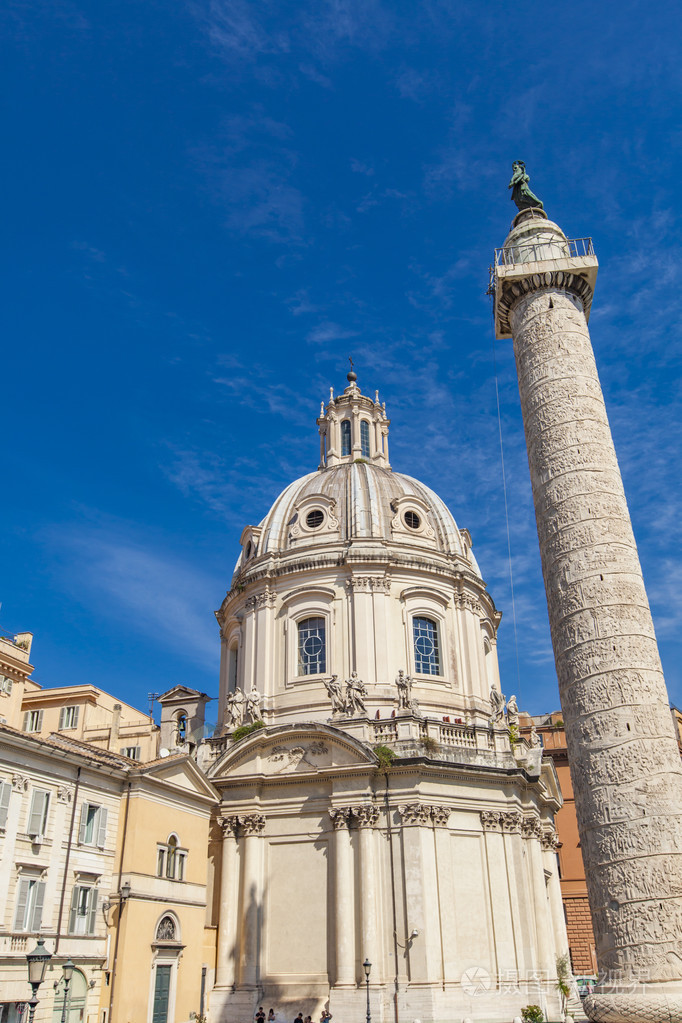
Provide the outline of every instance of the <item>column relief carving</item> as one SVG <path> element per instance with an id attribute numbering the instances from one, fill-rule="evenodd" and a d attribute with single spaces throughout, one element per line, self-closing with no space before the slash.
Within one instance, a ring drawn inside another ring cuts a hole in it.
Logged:
<path id="1" fill-rule="evenodd" d="M 556 852 L 561 845 L 559 838 L 556 832 L 552 830 L 553 831 L 544 831 L 541 838 L 542 849 L 549 850 Z"/>
<path id="2" fill-rule="evenodd" d="M 524 819 L 521 811 L 486 811 L 480 811 L 481 824 L 484 831 L 497 831 L 507 833 L 521 833 Z"/>
<path id="3" fill-rule="evenodd" d="M 265 816 L 258 814 L 251 814 L 249 815 L 240 816 L 239 822 L 246 836 L 262 834 L 265 827 L 266 820 Z"/>
<path id="4" fill-rule="evenodd" d="M 525 838 L 541 838 L 543 832 L 542 825 L 539 818 L 534 815 L 530 815 L 523 818 L 521 829 L 522 833 Z"/>
<path id="5" fill-rule="evenodd" d="M 239 822 L 239 817 L 236 815 L 220 815 L 217 820 L 222 832 L 224 838 L 237 837 Z"/>

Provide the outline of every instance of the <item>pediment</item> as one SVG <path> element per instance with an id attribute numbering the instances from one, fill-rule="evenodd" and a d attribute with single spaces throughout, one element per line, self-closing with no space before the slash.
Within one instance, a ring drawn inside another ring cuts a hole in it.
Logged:
<path id="1" fill-rule="evenodd" d="M 321 772 L 356 768 L 373 769 L 378 761 L 370 749 L 353 737 L 331 726 L 313 723 L 259 729 L 227 750 L 210 769 L 209 778 L 214 782 L 221 778 L 239 778 L 314 775 Z"/>
<path id="2" fill-rule="evenodd" d="M 172 700 L 181 699 L 195 699 L 198 697 L 205 697 L 209 700 L 211 699 L 206 694 L 184 685 L 179 684 L 167 691 L 157 698 L 157 702 L 162 703 Z"/>
<path id="3" fill-rule="evenodd" d="M 218 795 L 205 774 L 198 767 L 190 756 L 184 755 L 160 759 L 142 767 L 139 772 L 141 776 L 149 777 L 195 795 L 215 800 Z"/>

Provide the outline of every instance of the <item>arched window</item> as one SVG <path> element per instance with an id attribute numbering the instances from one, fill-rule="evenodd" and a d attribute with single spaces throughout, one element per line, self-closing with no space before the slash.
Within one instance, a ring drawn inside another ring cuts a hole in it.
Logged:
<path id="1" fill-rule="evenodd" d="M 229 691 L 234 691 L 237 685 L 238 657 L 238 648 L 237 644 L 235 644 L 229 648 L 228 657 L 228 687 Z"/>
<path id="2" fill-rule="evenodd" d="M 341 420 L 340 426 L 341 430 L 341 455 L 351 455 L 351 425 L 350 420 Z"/>
<path id="3" fill-rule="evenodd" d="M 319 674 L 326 671 L 326 650 L 325 619 L 321 617 L 311 617 L 300 622 L 298 626 L 298 675 L 305 675 Z"/>
<path id="4" fill-rule="evenodd" d="M 187 715 L 182 711 L 177 717 L 177 744 L 183 744 L 187 738 Z"/>
<path id="5" fill-rule="evenodd" d="M 363 458 L 370 458 L 370 432 L 369 423 L 363 419 L 360 424 L 361 440 L 361 454 Z"/>
<path id="6" fill-rule="evenodd" d="M 440 653 L 438 630 L 437 623 L 430 618 L 422 617 L 413 617 L 415 671 L 420 674 L 426 674 L 437 675 L 441 674 Z"/>
<path id="7" fill-rule="evenodd" d="M 172 941 L 176 940 L 176 926 L 175 922 L 171 916 L 164 916 L 159 923 L 156 932 L 156 941 Z"/>

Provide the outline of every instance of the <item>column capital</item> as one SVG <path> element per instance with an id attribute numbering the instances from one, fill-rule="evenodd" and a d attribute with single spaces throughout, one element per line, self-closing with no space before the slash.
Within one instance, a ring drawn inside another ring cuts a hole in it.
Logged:
<path id="1" fill-rule="evenodd" d="M 550 850 L 556 852 L 561 845 L 558 835 L 554 829 L 550 831 L 543 831 L 541 838 L 541 842 L 543 850 Z"/>
<path id="2" fill-rule="evenodd" d="M 228 815 L 220 814 L 217 819 L 217 822 L 221 829 L 223 838 L 227 838 L 231 837 L 236 838 L 239 824 L 239 817 L 236 815 Z"/>
<path id="3" fill-rule="evenodd" d="M 330 807 L 328 812 L 333 824 L 333 826 L 336 831 L 347 830 L 350 828 L 351 808 L 345 807 Z"/>
<path id="4" fill-rule="evenodd" d="M 255 835 L 260 835 L 264 831 L 266 819 L 263 814 L 252 814 L 239 816 L 239 822 L 246 836 Z"/>
<path id="5" fill-rule="evenodd" d="M 525 838 L 541 838 L 543 831 L 540 819 L 534 814 L 530 815 L 524 817 L 521 826 L 521 832 Z"/>
<path id="6" fill-rule="evenodd" d="M 370 804 L 352 806 L 350 810 L 359 828 L 366 828 L 374 826 L 378 818 L 379 812 L 378 808 Z"/>
<path id="7" fill-rule="evenodd" d="M 446 826 L 451 812 L 450 808 L 442 806 L 415 802 L 415 803 L 399 805 L 398 810 L 403 826 L 416 825 L 420 826 L 432 824 L 442 827 Z"/>

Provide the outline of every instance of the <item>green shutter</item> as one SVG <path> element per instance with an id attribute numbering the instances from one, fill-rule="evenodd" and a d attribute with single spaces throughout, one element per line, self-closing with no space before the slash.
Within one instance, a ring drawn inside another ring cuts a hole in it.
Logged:
<path id="1" fill-rule="evenodd" d="M 88 909 L 87 928 L 86 933 L 92 936 L 95 932 L 96 926 L 96 919 L 98 899 L 98 890 L 94 887 L 90 889 L 89 896 Z"/>
<path id="2" fill-rule="evenodd" d="M 39 790 L 34 790 L 32 794 L 27 832 L 30 835 L 42 835 L 43 829 L 43 822 L 46 799 L 49 793 Z"/>
<path id="3" fill-rule="evenodd" d="M 46 884 L 41 881 L 37 881 L 35 886 L 36 890 L 36 895 L 33 910 L 31 925 L 31 930 L 35 932 L 40 931 L 45 891 Z"/>
<path id="4" fill-rule="evenodd" d="M 11 791 L 11 783 L 4 782 L 0 784 L 0 827 L 4 828 L 6 824 L 8 813 L 9 802 Z"/>
<path id="5" fill-rule="evenodd" d="M 20 877 L 18 884 L 18 891 L 16 908 L 15 912 L 14 927 L 14 931 L 23 931 L 27 929 L 24 920 L 30 884 L 30 879 L 26 877 Z"/>
<path id="6" fill-rule="evenodd" d="M 74 885 L 72 892 L 69 917 L 68 932 L 72 934 L 76 933 L 76 925 L 79 895 L 79 885 Z"/>
<path id="7" fill-rule="evenodd" d="M 99 848 L 104 848 L 106 841 L 107 818 L 108 812 L 106 808 L 100 807 L 99 810 L 97 825 L 98 823 L 98 829 L 96 843 Z"/>

